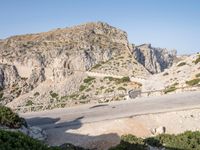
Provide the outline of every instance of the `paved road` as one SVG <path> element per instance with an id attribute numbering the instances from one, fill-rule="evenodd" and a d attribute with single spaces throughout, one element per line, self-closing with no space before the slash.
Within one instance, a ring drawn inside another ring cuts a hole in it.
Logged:
<path id="1" fill-rule="evenodd" d="M 113 102 L 108 104 L 88 105 L 77 106 L 72 108 L 67 108 L 57 109 L 39 112 L 35 112 L 20 114 L 23 117 L 27 119 L 28 123 L 35 126 L 39 126 L 45 129 L 58 128 L 67 127 L 71 127 L 86 123 L 96 122 L 120 118 L 128 117 L 145 114 L 165 112 L 188 109 L 200 108 L 200 91 L 194 91 L 192 92 L 187 92 L 162 96 L 139 98 L 132 100 Z"/>

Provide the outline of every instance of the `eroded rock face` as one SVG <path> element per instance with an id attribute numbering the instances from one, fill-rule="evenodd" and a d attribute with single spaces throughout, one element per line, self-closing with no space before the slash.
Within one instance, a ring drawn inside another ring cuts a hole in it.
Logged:
<path id="1" fill-rule="evenodd" d="M 69 28 L 58 29 L 43 33 L 14 36 L 0 41 L 0 103 L 8 106 L 12 108 L 19 106 L 29 106 L 35 104 L 47 104 L 62 100 L 69 96 L 71 101 L 74 102 L 73 96 L 76 91 L 75 95 L 80 100 L 86 97 L 94 97 L 95 91 L 91 88 L 86 89 L 91 91 L 88 96 L 88 93 L 80 93 L 80 89 L 82 82 L 87 75 L 84 71 L 91 71 L 92 69 L 98 72 L 100 68 L 94 69 L 96 65 L 100 65 L 103 73 L 108 74 L 128 76 L 138 76 L 145 77 L 152 73 L 160 72 L 172 65 L 174 55 L 163 49 L 152 48 L 151 45 L 145 45 L 134 47 L 128 42 L 127 35 L 124 31 L 111 26 L 105 23 L 99 22 L 95 23 L 89 23 Z"/>
<path id="2" fill-rule="evenodd" d="M 77 71 L 86 71 L 91 69 L 95 65 L 103 61 L 107 61 L 113 57 L 119 55 L 125 51 L 129 50 L 129 44 L 127 38 L 127 34 L 123 31 L 102 22 L 95 23 L 89 23 L 69 28 L 59 29 L 43 33 L 14 36 L 0 41 L 0 87 L 4 89 L 4 104 L 9 102 L 23 94 L 28 93 L 42 83 L 49 80 L 54 82 L 61 83 Z M 5 88 L 9 88 L 14 85 L 12 93 Z M 6 95 L 12 95 L 8 101 Z M 19 90 L 15 96 L 14 92 L 18 90 Z M 78 78 L 76 82 L 80 82 Z"/>
<path id="3" fill-rule="evenodd" d="M 145 44 L 138 46 L 134 47 L 132 52 L 135 59 L 143 65 L 150 73 L 155 74 L 153 73 L 158 73 L 164 71 L 164 69 L 171 67 L 176 56 L 176 52 L 175 50 L 171 51 L 166 50 L 168 49 L 157 48 L 151 47 L 151 44 Z"/>
<path id="4" fill-rule="evenodd" d="M 19 81 L 19 77 L 16 67 L 12 65 L 8 65 L 0 64 L 0 88 L 2 89 L 7 87 L 11 87 Z"/>

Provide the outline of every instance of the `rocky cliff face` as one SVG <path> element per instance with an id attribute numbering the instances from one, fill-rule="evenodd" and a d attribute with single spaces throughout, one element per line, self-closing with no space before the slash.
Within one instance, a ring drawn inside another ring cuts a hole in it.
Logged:
<path id="1" fill-rule="evenodd" d="M 172 65 L 174 55 L 169 53 L 164 49 L 157 49 L 153 48 L 149 45 L 138 46 L 133 48 L 131 44 L 128 42 L 127 35 L 124 31 L 111 26 L 105 23 L 99 22 L 95 23 L 89 23 L 69 28 L 58 29 L 43 33 L 14 36 L 0 41 L 0 103 L 7 104 L 11 107 L 22 106 L 29 106 L 34 104 L 58 102 L 63 101 L 75 104 L 79 104 L 81 100 L 96 96 L 104 96 L 107 94 L 116 94 L 122 91 L 125 93 L 130 89 L 137 88 L 142 85 L 137 83 L 132 83 L 128 80 L 121 80 L 113 78 L 117 75 L 125 77 L 149 76 L 149 72 L 154 73 L 160 72 Z M 101 77 L 88 77 L 87 71 L 101 72 Z M 114 97 L 117 99 L 123 99 Z"/>
<path id="2" fill-rule="evenodd" d="M 90 23 L 70 28 L 60 29 L 44 33 L 18 36 L 11 37 L 5 40 L 1 41 L 0 46 L 0 63 L 5 64 L 13 65 L 17 68 L 18 73 L 21 77 L 26 78 L 32 82 L 41 82 L 47 79 L 58 79 L 68 76 L 74 70 L 89 70 L 93 66 L 101 61 L 109 60 L 112 56 L 120 54 L 123 49 L 126 50 L 128 46 L 127 36 L 125 32 L 110 26 L 104 23 Z"/>
<path id="3" fill-rule="evenodd" d="M 17 98 L 17 100 L 22 99 L 23 95 L 32 91 L 38 86 L 43 88 L 38 98 L 27 96 L 26 101 L 33 99 L 41 100 L 46 99 L 46 100 L 51 98 L 47 97 L 52 89 L 65 95 L 70 94 L 73 90 L 78 89 L 80 83 L 82 79 L 80 71 L 88 71 L 97 64 L 104 62 L 106 62 L 115 57 L 124 54 L 128 54 L 130 49 L 128 40 L 127 39 L 127 34 L 123 31 L 102 22 L 95 23 L 89 23 L 69 28 L 59 29 L 43 33 L 14 36 L 0 41 L 0 86 L 3 91 L 1 98 L 2 99 L 1 103 L 7 103 Z M 8 101 L 8 95 L 13 95 Z M 66 80 L 70 78 L 70 82 Z M 71 82 L 73 78 L 73 86 Z M 42 92 L 44 92 L 42 97 Z"/>
<path id="4" fill-rule="evenodd" d="M 171 67 L 176 56 L 176 52 L 175 50 L 171 51 L 166 50 L 168 49 L 157 48 L 151 47 L 151 44 L 145 44 L 138 46 L 134 47 L 132 52 L 135 59 L 143 65 L 150 73 L 155 74 L 153 73 L 158 73 L 164 71 L 164 69 Z"/>

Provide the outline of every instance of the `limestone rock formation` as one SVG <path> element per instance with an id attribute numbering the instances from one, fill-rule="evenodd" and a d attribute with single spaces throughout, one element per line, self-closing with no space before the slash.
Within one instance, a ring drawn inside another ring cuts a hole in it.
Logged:
<path id="1" fill-rule="evenodd" d="M 84 72 L 89 70 L 96 65 L 110 60 L 117 56 L 125 54 L 129 54 L 130 50 L 127 34 L 121 30 L 101 22 L 89 23 L 69 28 L 58 29 L 47 32 L 35 34 L 30 34 L 11 37 L 0 41 L 0 86 L 3 90 L 3 95 L 1 103 L 5 104 L 8 103 L 14 99 L 19 102 L 14 104 L 16 106 L 22 99 L 27 102 L 31 100 L 37 100 L 41 103 L 43 100 L 50 101 L 51 97 L 51 91 L 55 91 L 62 95 L 68 95 L 79 88 L 82 78 L 81 73 L 84 77 Z M 67 80 L 73 78 L 73 85 Z M 43 89 L 39 91 L 34 91 L 36 88 Z M 129 72 L 133 72 L 130 68 L 126 68 Z M 32 97 L 28 93 L 32 92 Z M 8 95 L 13 95 L 8 99 Z M 29 105 L 30 103 L 23 105 Z M 134 69 L 133 65 L 132 69 Z"/>
<path id="2" fill-rule="evenodd" d="M 132 52 L 135 59 L 143 65 L 150 73 L 155 74 L 153 73 L 158 73 L 164 71 L 164 69 L 171 67 L 176 56 L 176 52 L 175 50 L 171 51 L 166 50 L 168 49 L 156 48 L 152 47 L 151 44 L 142 44 L 144 45 L 136 46 L 134 47 Z"/>
<path id="3" fill-rule="evenodd" d="M 138 77 L 143 78 L 148 76 L 152 73 L 162 72 L 165 68 L 172 66 L 174 55 L 163 49 L 152 48 L 151 45 L 145 45 L 134 47 L 128 41 L 126 32 L 111 26 L 106 23 L 100 22 L 96 23 L 88 23 L 68 28 L 58 29 L 47 32 L 32 34 L 14 36 L 0 41 L 0 103 L 10 107 L 25 106 L 30 106 L 36 104 L 50 104 L 56 102 L 64 102 L 69 103 L 69 106 L 81 103 L 92 102 L 86 98 L 95 99 L 94 97 L 104 97 L 108 95 L 115 95 L 121 93 L 127 94 L 126 92 L 133 89 L 140 88 L 142 84 L 137 82 L 131 82 L 128 80 L 123 81 L 114 77 L 121 76 L 126 78 L 131 77 Z M 93 74 L 101 74 L 101 77 L 97 76 L 88 79 L 87 71 L 94 72 Z M 115 97 L 116 101 L 125 97 Z M 104 99 L 103 102 L 112 100 Z M 96 100 L 95 102 L 99 102 L 101 100 Z M 47 109 L 51 107 L 47 105 Z"/>

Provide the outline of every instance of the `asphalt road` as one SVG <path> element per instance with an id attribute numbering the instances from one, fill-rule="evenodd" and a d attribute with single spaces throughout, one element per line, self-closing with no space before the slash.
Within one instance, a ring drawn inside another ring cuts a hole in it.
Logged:
<path id="1" fill-rule="evenodd" d="M 47 130 L 55 128 L 71 127 L 76 126 L 82 124 L 101 121 L 116 119 L 135 116 L 145 114 L 157 113 L 175 111 L 189 109 L 200 108 L 200 91 L 194 91 L 192 92 L 187 92 L 175 94 L 171 94 L 162 96 L 158 96 L 142 98 L 139 98 L 131 100 L 113 102 L 105 104 L 91 105 L 85 105 L 68 108 L 55 109 L 46 111 L 36 112 L 25 113 L 20 115 L 25 118 L 30 125 L 42 127 L 42 128 Z"/>

